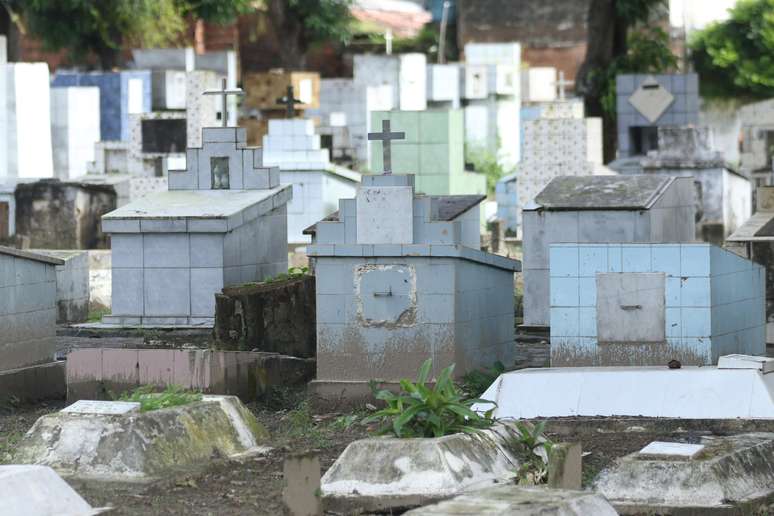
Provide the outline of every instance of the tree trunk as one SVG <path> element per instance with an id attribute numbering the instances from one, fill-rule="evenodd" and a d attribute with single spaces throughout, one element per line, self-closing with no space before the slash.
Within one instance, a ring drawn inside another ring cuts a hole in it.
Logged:
<path id="1" fill-rule="evenodd" d="M 289 70 L 304 69 L 307 44 L 304 33 L 303 20 L 294 15 L 288 6 L 287 0 L 268 0 L 267 5 L 268 15 L 276 38 L 279 43 L 278 48 L 282 67 Z"/>
<path id="2" fill-rule="evenodd" d="M 105 71 L 110 71 L 118 66 L 119 62 L 120 51 L 111 47 L 104 45 L 97 49 L 96 52 L 101 69 Z"/>
<path id="3" fill-rule="evenodd" d="M 591 0 L 588 13 L 588 32 L 586 57 L 576 77 L 576 91 L 584 96 L 585 111 L 587 116 L 601 117 L 603 121 L 603 154 L 605 163 L 615 160 L 617 132 L 615 116 L 604 111 L 602 101 L 607 70 L 616 58 L 626 54 L 627 50 L 626 42 L 628 25 L 616 12 L 616 0 Z"/>

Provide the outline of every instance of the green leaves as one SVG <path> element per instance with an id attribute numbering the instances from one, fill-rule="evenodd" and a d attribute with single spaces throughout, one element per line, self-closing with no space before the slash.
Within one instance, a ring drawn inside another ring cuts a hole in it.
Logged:
<path id="1" fill-rule="evenodd" d="M 438 375 L 432 388 L 427 385 L 431 378 L 432 362 L 429 358 L 421 366 L 415 383 L 405 378 L 399 382 L 401 391 L 397 394 L 387 390 L 377 390 L 373 383 L 371 387 L 377 400 L 385 401 L 386 406 L 363 421 L 365 423 L 378 423 L 377 434 L 391 434 L 397 437 L 438 437 L 460 432 L 472 432 L 491 426 L 494 422 L 491 410 L 483 416 L 470 409 L 476 403 L 495 403 L 478 399 L 465 399 L 452 380 L 454 365 L 445 368 Z"/>

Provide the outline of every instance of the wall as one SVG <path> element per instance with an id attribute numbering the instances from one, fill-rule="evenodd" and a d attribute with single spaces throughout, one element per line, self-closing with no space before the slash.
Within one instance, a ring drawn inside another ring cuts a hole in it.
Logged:
<path id="1" fill-rule="evenodd" d="M 752 213 L 752 194 L 753 188 L 749 180 L 724 169 L 723 175 L 724 207 L 724 215 L 723 219 L 724 229 L 724 237 L 728 236 L 748 220 Z"/>
<path id="2" fill-rule="evenodd" d="M 89 281 L 89 251 L 64 251 L 36 250 L 36 252 L 64 260 L 65 264 L 56 266 L 57 324 L 78 323 L 86 321 L 88 317 L 90 292 Z"/>
<path id="3" fill-rule="evenodd" d="M 57 181 L 38 181 L 33 183 L 18 183 L 15 194 L 16 204 L 16 232 L 24 247 L 52 249 L 91 249 L 107 247 L 107 236 L 101 232 L 100 217 L 116 208 L 116 193 L 112 186 L 81 183 L 65 183 Z"/>
<path id="4" fill-rule="evenodd" d="M 713 135 L 713 149 L 721 152 L 725 160 L 734 165 L 738 165 L 740 160 L 740 138 L 742 127 L 742 118 L 739 110 L 742 105 L 740 101 L 735 99 L 724 101 L 700 99 L 699 125 L 709 127 Z"/>
<path id="5" fill-rule="evenodd" d="M 89 272 L 89 312 L 103 311 L 110 308 L 111 304 L 112 285 L 111 262 L 111 250 L 88 250 Z"/>
<path id="6" fill-rule="evenodd" d="M 763 268 L 720 248 L 695 243 L 690 244 L 555 244 L 551 246 L 551 366 L 620 365 L 632 366 L 665 365 L 669 360 L 677 359 L 684 365 L 709 365 L 715 363 L 719 355 L 731 353 L 765 354 L 764 273 Z M 665 273 L 664 308 L 665 342 L 643 343 L 598 343 L 598 273 Z"/>
<path id="7" fill-rule="evenodd" d="M 51 127 L 55 176 L 63 180 L 79 178 L 87 173 L 87 163 L 95 160 L 95 143 L 100 141 L 100 130 L 99 89 L 95 87 L 59 87 L 51 89 Z"/>
<path id="8" fill-rule="evenodd" d="M 216 348 L 234 350 L 256 350 L 300 357 L 314 357 L 316 352 L 315 297 L 315 279 L 312 275 L 301 278 L 269 283 L 224 288 L 222 294 L 215 294 L 216 305 L 214 335 Z"/>
<path id="9" fill-rule="evenodd" d="M 56 274 L 54 265 L 33 260 L 0 253 L 0 328 L 0 370 L 9 370 L 53 361 L 56 350 Z"/>

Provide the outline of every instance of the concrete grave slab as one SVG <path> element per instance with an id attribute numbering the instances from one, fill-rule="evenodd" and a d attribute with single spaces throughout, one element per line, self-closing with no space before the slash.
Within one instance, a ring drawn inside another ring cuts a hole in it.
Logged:
<path id="1" fill-rule="evenodd" d="M 43 516 L 54 515 L 85 516 L 98 514 L 104 511 L 93 508 L 71 487 L 49 467 L 33 465 L 6 465 L 0 467 L 0 514 L 7 516 Z"/>
<path id="2" fill-rule="evenodd" d="M 578 416 L 623 416 L 666 417 L 682 419 L 774 419 L 774 373 L 765 374 L 753 369 L 725 369 L 709 366 L 685 366 L 676 370 L 655 367 L 592 367 L 527 369 L 502 374 L 480 398 L 495 401 L 498 405 L 493 416 L 503 419 Z M 533 393 L 528 397 L 522 396 L 524 392 Z M 487 410 L 488 406 L 482 406 L 479 410 Z"/>
<path id="3" fill-rule="evenodd" d="M 81 414 L 112 415 L 121 415 L 138 412 L 140 411 L 140 402 L 108 401 L 84 400 L 80 400 L 61 410 L 62 413 Z"/>
<path id="4" fill-rule="evenodd" d="M 16 462 L 49 466 L 64 476 L 87 480 L 108 481 L 147 481 L 182 470 L 187 470 L 210 463 L 214 452 L 221 458 L 262 451 L 259 444 L 267 435 L 266 431 L 244 405 L 234 396 L 207 396 L 199 401 L 175 407 L 144 412 L 129 412 L 124 414 L 62 411 L 46 415 L 38 419 L 19 444 L 12 457 Z"/>
<path id="5" fill-rule="evenodd" d="M 705 445 L 682 443 L 654 441 L 650 443 L 638 452 L 638 456 L 642 458 L 669 458 L 670 460 L 683 459 L 693 459 L 705 449 Z"/>
<path id="6" fill-rule="evenodd" d="M 703 514 L 711 510 L 745 509 L 751 511 L 759 504 L 770 500 L 774 492 L 774 433 L 750 433 L 732 436 L 709 436 L 701 438 L 700 444 L 704 449 L 692 458 L 670 456 L 664 457 L 635 453 L 619 459 L 615 465 L 603 471 L 595 482 L 594 489 L 607 498 L 621 513 L 648 513 L 673 514 L 677 511 L 691 511 L 696 514 Z"/>
<path id="7" fill-rule="evenodd" d="M 321 485 L 324 508 L 330 511 L 345 512 L 358 508 L 362 510 L 379 512 L 409 508 L 439 500 L 470 490 L 480 489 L 515 476 L 519 463 L 508 447 L 509 440 L 514 438 L 515 430 L 507 423 L 473 434 L 458 434 L 437 438 L 409 439 L 387 438 L 374 438 L 359 440 L 350 444 L 322 478 Z"/>
<path id="8" fill-rule="evenodd" d="M 532 487 L 521 487 L 512 484 L 492 487 L 471 493 L 467 493 L 436 504 L 412 510 L 404 514 L 414 516 L 477 514 L 481 516 L 552 516 L 590 515 L 599 516 L 613 516 L 618 513 L 602 496 L 588 492 Z"/>

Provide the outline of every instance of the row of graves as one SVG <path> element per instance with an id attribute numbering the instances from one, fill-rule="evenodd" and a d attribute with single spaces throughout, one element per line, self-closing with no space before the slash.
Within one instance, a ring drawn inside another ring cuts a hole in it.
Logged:
<path id="1" fill-rule="evenodd" d="M 529 514 L 545 509 L 557 514 L 615 514 L 619 512 L 731 511 L 762 507 L 774 497 L 774 359 L 765 358 L 766 276 L 764 267 L 725 248 L 697 240 L 696 180 L 686 174 L 594 174 L 596 157 L 583 147 L 594 138 L 575 134 L 576 156 L 586 155 L 577 173 L 549 175 L 522 209 L 525 325 L 550 327 L 551 367 L 510 371 L 499 375 L 472 409 L 481 415 L 491 409 L 498 421 L 488 429 L 433 437 L 366 439 L 352 442 L 319 481 L 307 481 L 311 512 L 410 512 L 414 514 L 459 514 L 486 508 L 493 514 Z M 315 274 L 271 286 L 265 281 L 287 271 L 289 211 L 296 189 L 283 181 L 283 171 L 313 169 L 298 152 L 317 166 L 325 157 L 307 120 L 291 118 L 270 122 L 263 149 L 247 145 L 247 130 L 227 123 L 202 128 L 200 145 L 187 147 L 185 169 L 171 169 L 166 190 L 120 207 L 102 217 L 102 229 L 112 237 L 112 312 L 91 328 L 210 328 L 231 337 L 228 325 L 256 316 L 249 304 L 234 298 L 264 295 L 275 318 L 302 309 L 301 297 L 313 298 L 313 380 L 308 387 L 319 404 L 370 401 L 372 380 L 393 389 L 420 370 L 420 380 L 443 382 L 451 364 L 456 378 L 499 361 L 511 368 L 515 351 L 514 280 L 523 262 L 480 250 L 482 196 L 460 170 L 441 194 L 425 193 L 419 183 L 438 180 L 416 169 L 441 159 L 459 164 L 462 125 L 452 112 L 385 111 L 372 115 L 382 130 L 369 132 L 372 167 L 384 173 L 362 175 L 351 198 L 339 194 L 337 209 L 304 229 Z M 58 476 L 81 482 L 150 482 L 225 458 L 266 453 L 267 432 L 243 404 L 256 395 L 256 378 L 267 376 L 267 363 L 299 341 L 297 333 L 267 354 L 264 336 L 229 349 L 216 339 L 207 347 L 148 349 L 109 346 L 71 351 L 63 363 L 50 361 L 55 348 L 57 270 L 63 259 L 0 247 L 0 320 L 5 325 L 0 392 L 34 399 L 47 383 L 61 386 L 65 374 L 69 407 L 41 417 L 12 451 L 11 466 L 0 466 L 0 513 L 87 513 L 93 509 Z M 579 446 L 560 446 L 562 458 L 547 459 L 553 489 L 516 486 L 519 471 L 529 460 L 515 448 L 523 421 L 543 418 L 573 426 L 596 425 L 598 416 L 629 418 L 628 432 L 666 420 L 695 429 L 693 433 L 673 433 L 670 442 L 652 442 L 606 466 L 581 490 L 582 451 Z M 143 385 L 178 386 L 208 392 L 200 400 L 167 409 L 141 410 L 141 403 L 104 401 L 108 391 L 121 392 Z M 548 106 L 529 133 L 525 162 L 558 139 L 540 132 L 590 130 L 571 101 Z M 216 96 L 240 95 L 241 91 L 222 85 Z M 291 115 L 295 97 L 290 90 L 283 102 Z M 242 318 L 221 317 L 230 304 Z"/>

